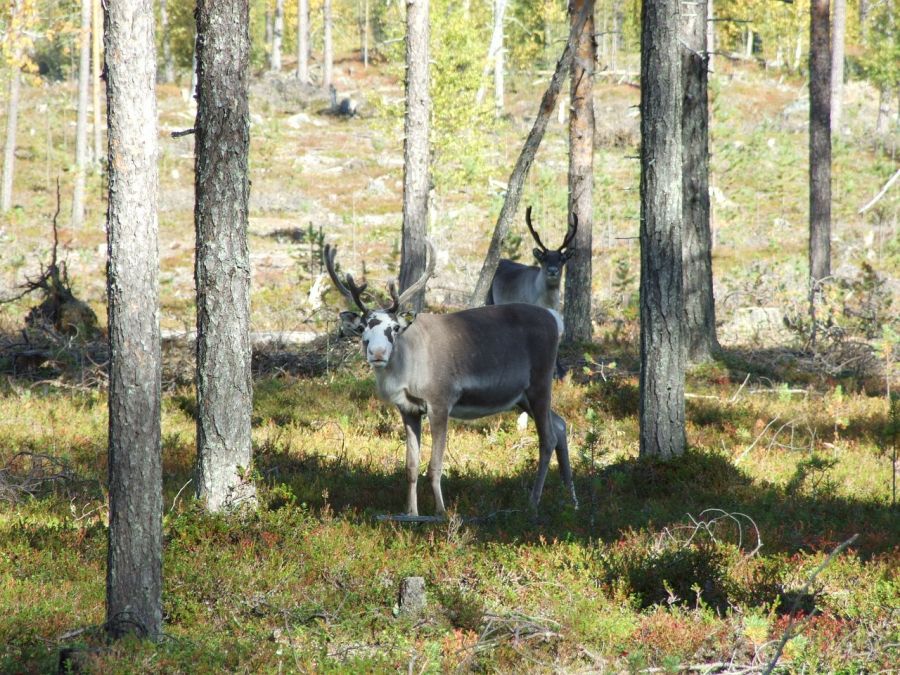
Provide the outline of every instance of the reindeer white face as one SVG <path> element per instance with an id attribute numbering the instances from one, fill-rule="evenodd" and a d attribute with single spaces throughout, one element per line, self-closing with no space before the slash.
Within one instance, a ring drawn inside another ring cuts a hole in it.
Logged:
<path id="1" fill-rule="evenodd" d="M 387 366 L 392 354 L 396 338 L 408 328 L 411 322 L 401 315 L 396 315 L 385 310 L 373 310 L 361 316 L 355 312 L 345 311 L 340 314 L 342 329 L 345 334 L 360 335 L 363 354 L 371 366 L 375 368 L 382 368 Z"/>

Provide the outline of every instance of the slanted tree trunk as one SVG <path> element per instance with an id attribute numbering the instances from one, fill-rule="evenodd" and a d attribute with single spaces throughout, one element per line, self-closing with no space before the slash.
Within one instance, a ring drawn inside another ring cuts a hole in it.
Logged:
<path id="1" fill-rule="evenodd" d="M 588 15 L 585 7 L 579 14 L 575 23 L 571 28 L 565 47 L 557 63 L 549 85 L 542 97 L 537 115 L 508 181 L 506 195 L 474 290 L 469 302 L 470 308 L 483 305 L 498 265 L 500 257 L 501 246 L 506 237 L 518 207 L 527 175 L 555 107 L 563 81 L 571 66 L 578 39 Z"/>
<path id="2" fill-rule="evenodd" d="M 80 228 L 83 224 L 86 175 L 86 169 L 88 161 L 88 127 L 87 122 L 90 78 L 91 32 L 91 0 L 81 0 L 81 19 L 79 37 L 79 65 L 76 133 L 75 170 L 72 206 L 71 227 Z"/>
<path id="3" fill-rule="evenodd" d="M 309 71 L 310 43 L 309 0 L 298 0 L 298 59 L 297 76 L 301 83 L 306 84 L 310 82 Z"/>
<path id="4" fill-rule="evenodd" d="M 581 12 L 586 10 L 587 18 L 581 31 L 571 68 L 570 95 L 568 206 L 570 217 L 577 217 L 578 227 L 574 241 L 574 254 L 565 267 L 565 297 L 564 310 L 565 340 L 569 342 L 588 342 L 591 338 L 592 242 L 593 214 L 593 165 L 594 129 L 593 85 L 597 46 L 594 36 L 594 0 L 572 0 L 569 6 L 570 24 L 576 23 Z"/>
<path id="5" fill-rule="evenodd" d="M 171 49 L 169 26 L 167 6 L 167 0 L 159 0 L 160 16 L 160 27 L 162 34 L 161 42 L 163 59 L 163 81 L 166 83 L 171 83 L 175 81 L 174 61 Z"/>
<path id="6" fill-rule="evenodd" d="M 250 267 L 247 234 L 248 223 L 249 81 L 250 71 L 249 0 L 198 0 L 197 9 L 198 104 L 196 121 L 195 220 L 197 249 L 195 270 L 197 291 L 197 394 L 198 496 L 213 513 L 255 502 L 255 489 L 245 472 L 251 468 L 251 409 L 252 401 L 250 325 Z"/>
<path id="7" fill-rule="evenodd" d="M 109 537 L 107 575 L 107 629 L 114 638 L 130 633 L 154 639 L 162 634 L 162 477 L 160 424 L 161 375 L 158 268 L 158 159 L 154 17 L 152 0 L 119 0 L 105 3 L 105 32 L 109 177 L 107 290 L 110 361 L 109 370 Z"/>
<path id="8" fill-rule="evenodd" d="M 840 129 L 842 113 L 842 94 L 844 75 L 844 64 L 846 21 L 846 0 L 833 0 L 834 5 L 833 28 L 831 39 L 831 128 L 840 134 Z"/>
<path id="9" fill-rule="evenodd" d="M 17 24 L 20 18 L 21 6 L 21 0 L 13 0 L 11 9 L 10 30 L 8 37 L 13 46 L 12 53 L 12 59 L 9 70 L 9 92 L 7 104 L 7 118 L 2 177 L 2 187 L 0 187 L 0 212 L 8 212 L 12 206 L 12 194 L 15 158 L 18 113 L 20 94 L 20 79 L 22 52 L 19 42 L 20 38 L 16 32 Z"/>
<path id="10" fill-rule="evenodd" d="M 683 158 L 683 249 L 684 341 L 688 362 L 702 362 L 710 359 L 718 348 L 715 323 L 715 310 L 711 256 L 712 244 L 710 223 L 708 77 L 707 56 L 703 53 L 707 45 L 706 34 L 706 2 L 682 4 L 682 22 L 685 47 L 681 49 L 682 60 L 683 109 L 682 114 Z"/>
<path id="11" fill-rule="evenodd" d="M 275 5 L 273 29 L 271 65 L 272 72 L 280 72 L 282 65 L 282 44 L 284 25 L 284 0 L 275 0 Z"/>
<path id="12" fill-rule="evenodd" d="M 327 89 L 333 84 L 333 60 L 332 25 L 333 21 L 332 14 L 332 5 L 331 0 L 324 0 L 323 7 L 324 29 L 323 79 L 323 87 Z"/>
<path id="13" fill-rule="evenodd" d="M 640 392 L 640 456 L 664 459 L 680 456 L 685 450 L 684 414 L 684 353 L 682 342 L 683 301 L 682 288 L 682 98 L 679 29 L 680 0 L 658 0 L 642 4 L 641 67 L 641 171 L 640 186 L 641 208 L 640 338 L 641 350 Z"/>
<path id="14" fill-rule="evenodd" d="M 92 0 L 92 97 L 94 161 L 97 166 L 101 165 L 103 139 L 102 134 L 101 111 L 101 74 L 103 66 L 101 59 L 101 45 L 103 29 L 103 20 L 102 9 L 100 0 Z"/>
<path id="15" fill-rule="evenodd" d="M 407 27 L 406 50 L 406 109 L 405 116 L 403 212 L 401 258 L 399 281 L 401 292 L 417 281 L 424 271 L 426 250 L 425 243 L 428 220 L 428 202 L 431 180 L 429 167 L 430 159 L 430 112 L 431 104 L 429 86 L 429 0 L 406 0 L 406 23 Z M 413 311 L 421 311 L 424 303 L 424 290 L 413 299 Z"/>
<path id="16" fill-rule="evenodd" d="M 815 282 L 830 275 L 831 189 L 831 156 L 830 95 L 831 91 L 829 21 L 829 0 L 811 0 L 810 27 L 809 87 L 810 97 L 809 143 L 810 219 L 809 260 L 811 280 Z"/>

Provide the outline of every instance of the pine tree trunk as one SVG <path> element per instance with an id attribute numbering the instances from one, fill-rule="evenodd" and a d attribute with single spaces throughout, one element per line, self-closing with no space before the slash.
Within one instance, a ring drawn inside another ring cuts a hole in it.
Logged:
<path id="1" fill-rule="evenodd" d="M 688 362 L 702 362 L 710 359 L 718 348 L 716 333 L 711 255 L 712 247 L 710 223 L 709 166 L 708 67 L 704 53 L 707 43 L 705 29 L 707 25 L 706 3 L 682 4 L 682 19 L 686 49 L 681 49 L 682 59 L 683 108 L 682 115 L 683 158 L 683 251 L 684 341 Z"/>
<path id="2" fill-rule="evenodd" d="M 332 14 L 332 7 L 331 0 L 324 0 L 323 6 L 324 28 L 324 44 L 323 67 L 323 87 L 327 89 L 333 84 L 333 61 L 332 24 L 333 19 Z"/>
<path id="3" fill-rule="evenodd" d="M 160 420 L 161 377 L 158 268 L 158 133 L 155 89 L 156 73 L 153 0 L 119 0 L 106 3 L 105 30 L 109 177 L 108 238 L 109 412 L 109 537 L 107 579 L 107 629 L 114 638 L 131 632 L 154 640 L 162 635 L 162 482 Z"/>
<path id="4" fill-rule="evenodd" d="M 160 27 L 162 34 L 163 74 L 163 81 L 167 83 L 172 83 L 175 79 L 174 62 L 171 48 L 167 4 L 167 0 L 159 0 L 160 14 Z"/>
<path id="5" fill-rule="evenodd" d="M 271 69 L 274 72 L 280 72 L 282 65 L 282 45 L 284 26 L 284 0 L 275 0 L 275 7 L 273 29 Z"/>
<path id="6" fill-rule="evenodd" d="M 248 91 L 250 71 L 249 0 L 199 0 L 197 7 L 198 106 L 196 124 L 195 222 L 197 247 L 195 269 L 197 293 L 197 394 L 198 496 L 210 511 L 216 512 L 255 502 L 255 489 L 245 472 L 251 468 L 251 414 L 252 398 L 250 328 L 250 264 L 247 238 L 249 185 L 248 174 L 249 129 Z"/>
<path id="7" fill-rule="evenodd" d="M 84 207 L 88 145 L 88 108 L 90 77 L 90 66 L 91 44 L 90 40 L 91 26 L 91 0 L 81 0 L 81 20 L 79 38 L 79 65 L 76 133 L 75 170 L 72 206 L 71 227 L 76 228 L 81 228 L 84 221 Z"/>
<path id="8" fill-rule="evenodd" d="M 829 0 L 811 0 L 809 80 L 810 102 L 809 162 L 810 168 L 810 216 L 809 262 L 811 279 L 816 282 L 830 275 L 831 185 L 831 137 L 830 114 L 831 108 L 830 95 L 831 91 L 829 21 Z"/>
<path id="9" fill-rule="evenodd" d="M 103 28 L 103 20 L 101 0 L 92 0 L 92 96 L 94 161 L 100 167 L 103 150 L 103 140 L 101 114 L 101 76 L 103 65 L 101 58 L 101 48 Z"/>
<path id="10" fill-rule="evenodd" d="M 840 134 L 840 129 L 842 113 L 842 94 L 844 75 L 844 64 L 846 21 L 846 0 L 833 0 L 834 8 L 831 60 L 831 128 Z"/>
<path id="11" fill-rule="evenodd" d="M 8 38 L 13 44 L 13 57 L 10 66 L 9 85 L 7 107 L 7 118 L 2 177 L 2 187 L 0 187 L 0 212 L 4 213 L 9 211 L 12 206 L 12 200 L 18 113 L 20 94 L 21 49 L 18 45 L 20 37 L 11 31 Z M 21 0 L 14 0 L 11 10 L 12 14 L 10 25 L 15 26 L 18 15 L 21 10 Z"/>
<path id="12" fill-rule="evenodd" d="M 310 82 L 309 71 L 310 42 L 309 17 L 309 0 L 298 0 L 298 63 L 297 76 L 301 83 L 306 84 Z"/>
<path id="13" fill-rule="evenodd" d="M 667 459 L 683 454 L 685 447 L 684 422 L 684 353 L 682 342 L 683 301 L 682 286 L 682 99 L 679 30 L 679 0 L 659 0 L 643 3 L 641 53 L 641 217 L 640 332 L 641 354 L 640 389 L 640 456 Z"/>
<path id="14" fill-rule="evenodd" d="M 569 7 L 570 25 L 575 23 L 586 5 L 588 15 L 579 37 L 571 68 L 570 97 L 568 196 L 568 209 L 571 217 L 577 217 L 578 227 L 574 241 L 574 255 L 565 266 L 564 339 L 568 342 L 588 342 L 591 338 L 592 242 L 593 216 L 593 172 L 594 124 L 593 85 L 597 46 L 594 36 L 594 0 L 572 0 Z"/>
<path id="15" fill-rule="evenodd" d="M 429 52 L 429 0 L 406 0 L 406 20 L 407 28 L 406 51 L 406 101 L 404 155 L 404 179 L 401 260 L 399 283 L 402 292 L 417 281 L 424 271 L 426 250 L 425 243 L 428 220 L 428 198 L 431 185 L 429 136 L 430 132 Z M 424 289 L 413 300 L 411 309 L 416 312 L 421 311 L 424 303 Z"/>

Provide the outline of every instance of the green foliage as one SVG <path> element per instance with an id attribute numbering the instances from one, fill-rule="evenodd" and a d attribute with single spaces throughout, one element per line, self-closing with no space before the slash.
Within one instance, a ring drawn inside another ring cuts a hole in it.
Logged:
<path id="1" fill-rule="evenodd" d="M 862 71 L 877 89 L 892 92 L 900 85 L 900 36 L 898 36 L 898 20 L 896 7 L 890 2 L 872 3 L 866 27 L 866 37 L 860 63 Z"/>

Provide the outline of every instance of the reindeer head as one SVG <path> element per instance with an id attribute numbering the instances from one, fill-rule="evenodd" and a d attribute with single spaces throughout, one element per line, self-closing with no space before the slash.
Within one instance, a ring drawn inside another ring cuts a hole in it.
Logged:
<path id="1" fill-rule="evenodd" d="M 573 214 L 572 219 L 563 242 L 557 250 L 551 250 L 544 246 L 532 225 L 531 216 L 531 207 L 526 208 L 526 224 L 533 238 L 538 246 L 533 249 L 533 254 L 544 274 L 548 287 L 554 288 L 559 286 L 564 265 L 574 254 L 575 248 L 569 245 L 574 238 L 578 226 L 577 216 Z"/>
<path id="2" fill-rule="evenodd" d="M 345 275 L 345 282 L 341 281 L 334 268 L 336 248 L 326 244 L 323 254 L 325 265 L 331 279 L 337 290 L 361 311 L 342 311 L 340 315 L 342 333 L 361 337 L 363 352 L 369 364 L 375 368 L 383 368 L 387 366 L 393 350 L 395 338 L 411 325 L 413 319 L 404 317 L 401 313 L 401 308 L 423 288 L 434 272 L 435 256 L 432 244 L 426 239 L 427 255 L 426 270 L 418 280 L 399 296 L 393 282 L 387 284 L 392 304 L 385 308 L 371 309 L 365 306 L 362 295 L 367 287 L 366 282 L 358 286 L 349 273 Z"/>

